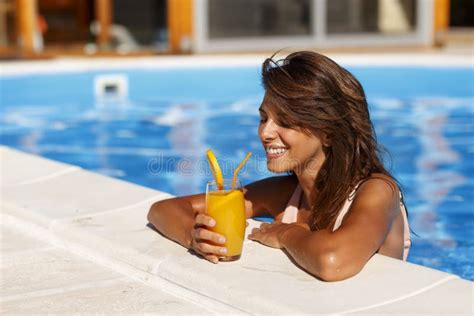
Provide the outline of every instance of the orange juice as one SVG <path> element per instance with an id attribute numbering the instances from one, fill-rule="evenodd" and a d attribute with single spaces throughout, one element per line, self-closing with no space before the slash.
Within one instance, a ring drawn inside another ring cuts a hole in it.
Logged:
<path id="1" fill-rule="evenodd" d="M 206 210 L 208 215 L 215 219 L 216 225 L 211 230 L 224 236 L 226 239 L 225 247 L 227 248 L 227 253 L 224 258 L 221 258 L 222 261 L 229 261 L 238 259 L 242 251 L 244 237 L 246 224 L 246 219 L 243 193 L 241 189 L 237 189 L 233 190 L 224 190 L 208 191 L 206 195 Z"/>

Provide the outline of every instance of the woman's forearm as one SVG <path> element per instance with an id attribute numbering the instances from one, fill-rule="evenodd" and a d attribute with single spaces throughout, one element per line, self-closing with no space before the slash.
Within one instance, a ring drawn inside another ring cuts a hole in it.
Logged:
<path id="1" fill-rule="evenodd" d="M 293 259 L 299 266 L 311 274 L 325 281 L 334 281 L 344 279 L 352 275 L 347 275 L 345 267 L 341 263 L 341 256 L 338 252 L 333 237 L 330 232 L 324 230 L 315 232 L 309 231 L 301 227 L 296 226 L 289 229 L 281 236 L 281 243 L 284 249 Z"/>
<path id="2" fill-rule="evenodd" d="M 174 198 L 157 202 L 152 205 L 148 214 L 148 221 L 161 233 L 167 237 L 177 242 L 187 248 L 190 248 L 191 244 L 191 233 L 194 223 L 194 212 L 191 203 L 178 198 Z"/>

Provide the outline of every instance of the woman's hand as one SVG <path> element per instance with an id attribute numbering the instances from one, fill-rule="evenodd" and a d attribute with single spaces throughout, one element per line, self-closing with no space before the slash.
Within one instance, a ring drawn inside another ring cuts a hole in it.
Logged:
<path id="1" fill-rule="evenodd" d="M 254 228 L 251 233 L 248 237 L 251 240 L 259 242 L 267 246 L 280 249 L 283 248 L 281 241 L 283 236 L 290 230 L 296 227 L 301 227 L 309 231 L 310 231 L 309 226 L 303 223 L 297 223 L 287 224 L 280 222 L 274 222 L 272 223 L 262 223 L 259 228 Z"/>
<path id="2" fill-rule="evenodd" d="M 207 260 L 213 263 L 218 263 L 218 259 L 226 254 L 227 250 L 225 246 L 225 237 L 219 234 L 213 232 L 209 229 L 216 225 L 216 221 L 211 217 L 207 215 L 203 214 L 198 214 L 195 219 L 195 224 L 191 232 L 191 246 L 190 248 Z"/>

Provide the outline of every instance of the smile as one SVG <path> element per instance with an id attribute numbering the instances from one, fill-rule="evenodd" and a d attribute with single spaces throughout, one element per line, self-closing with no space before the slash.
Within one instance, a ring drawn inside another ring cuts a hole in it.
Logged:
<path id="1" fill-rule="evenodd" d="M 266 150 L 268 160 L 269 159 L 273 159 L 278 158 L 284 155 L 288 150 L 286 147 L 268 147 L 264 150 Z"/>

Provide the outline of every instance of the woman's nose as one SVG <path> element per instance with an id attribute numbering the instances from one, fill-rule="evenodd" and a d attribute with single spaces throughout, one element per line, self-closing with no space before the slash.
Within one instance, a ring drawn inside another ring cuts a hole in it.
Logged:
<path id="1" fill-rule="evenodd" d="M 271 140 L 276 138 L 278 133 L 277 132 L 277 126 L 273 120 L 268 119 L 265 123 L 261 125 L 260 131 L 260 135 L 261 139 L 265 141 L 267 140 Z"/>

